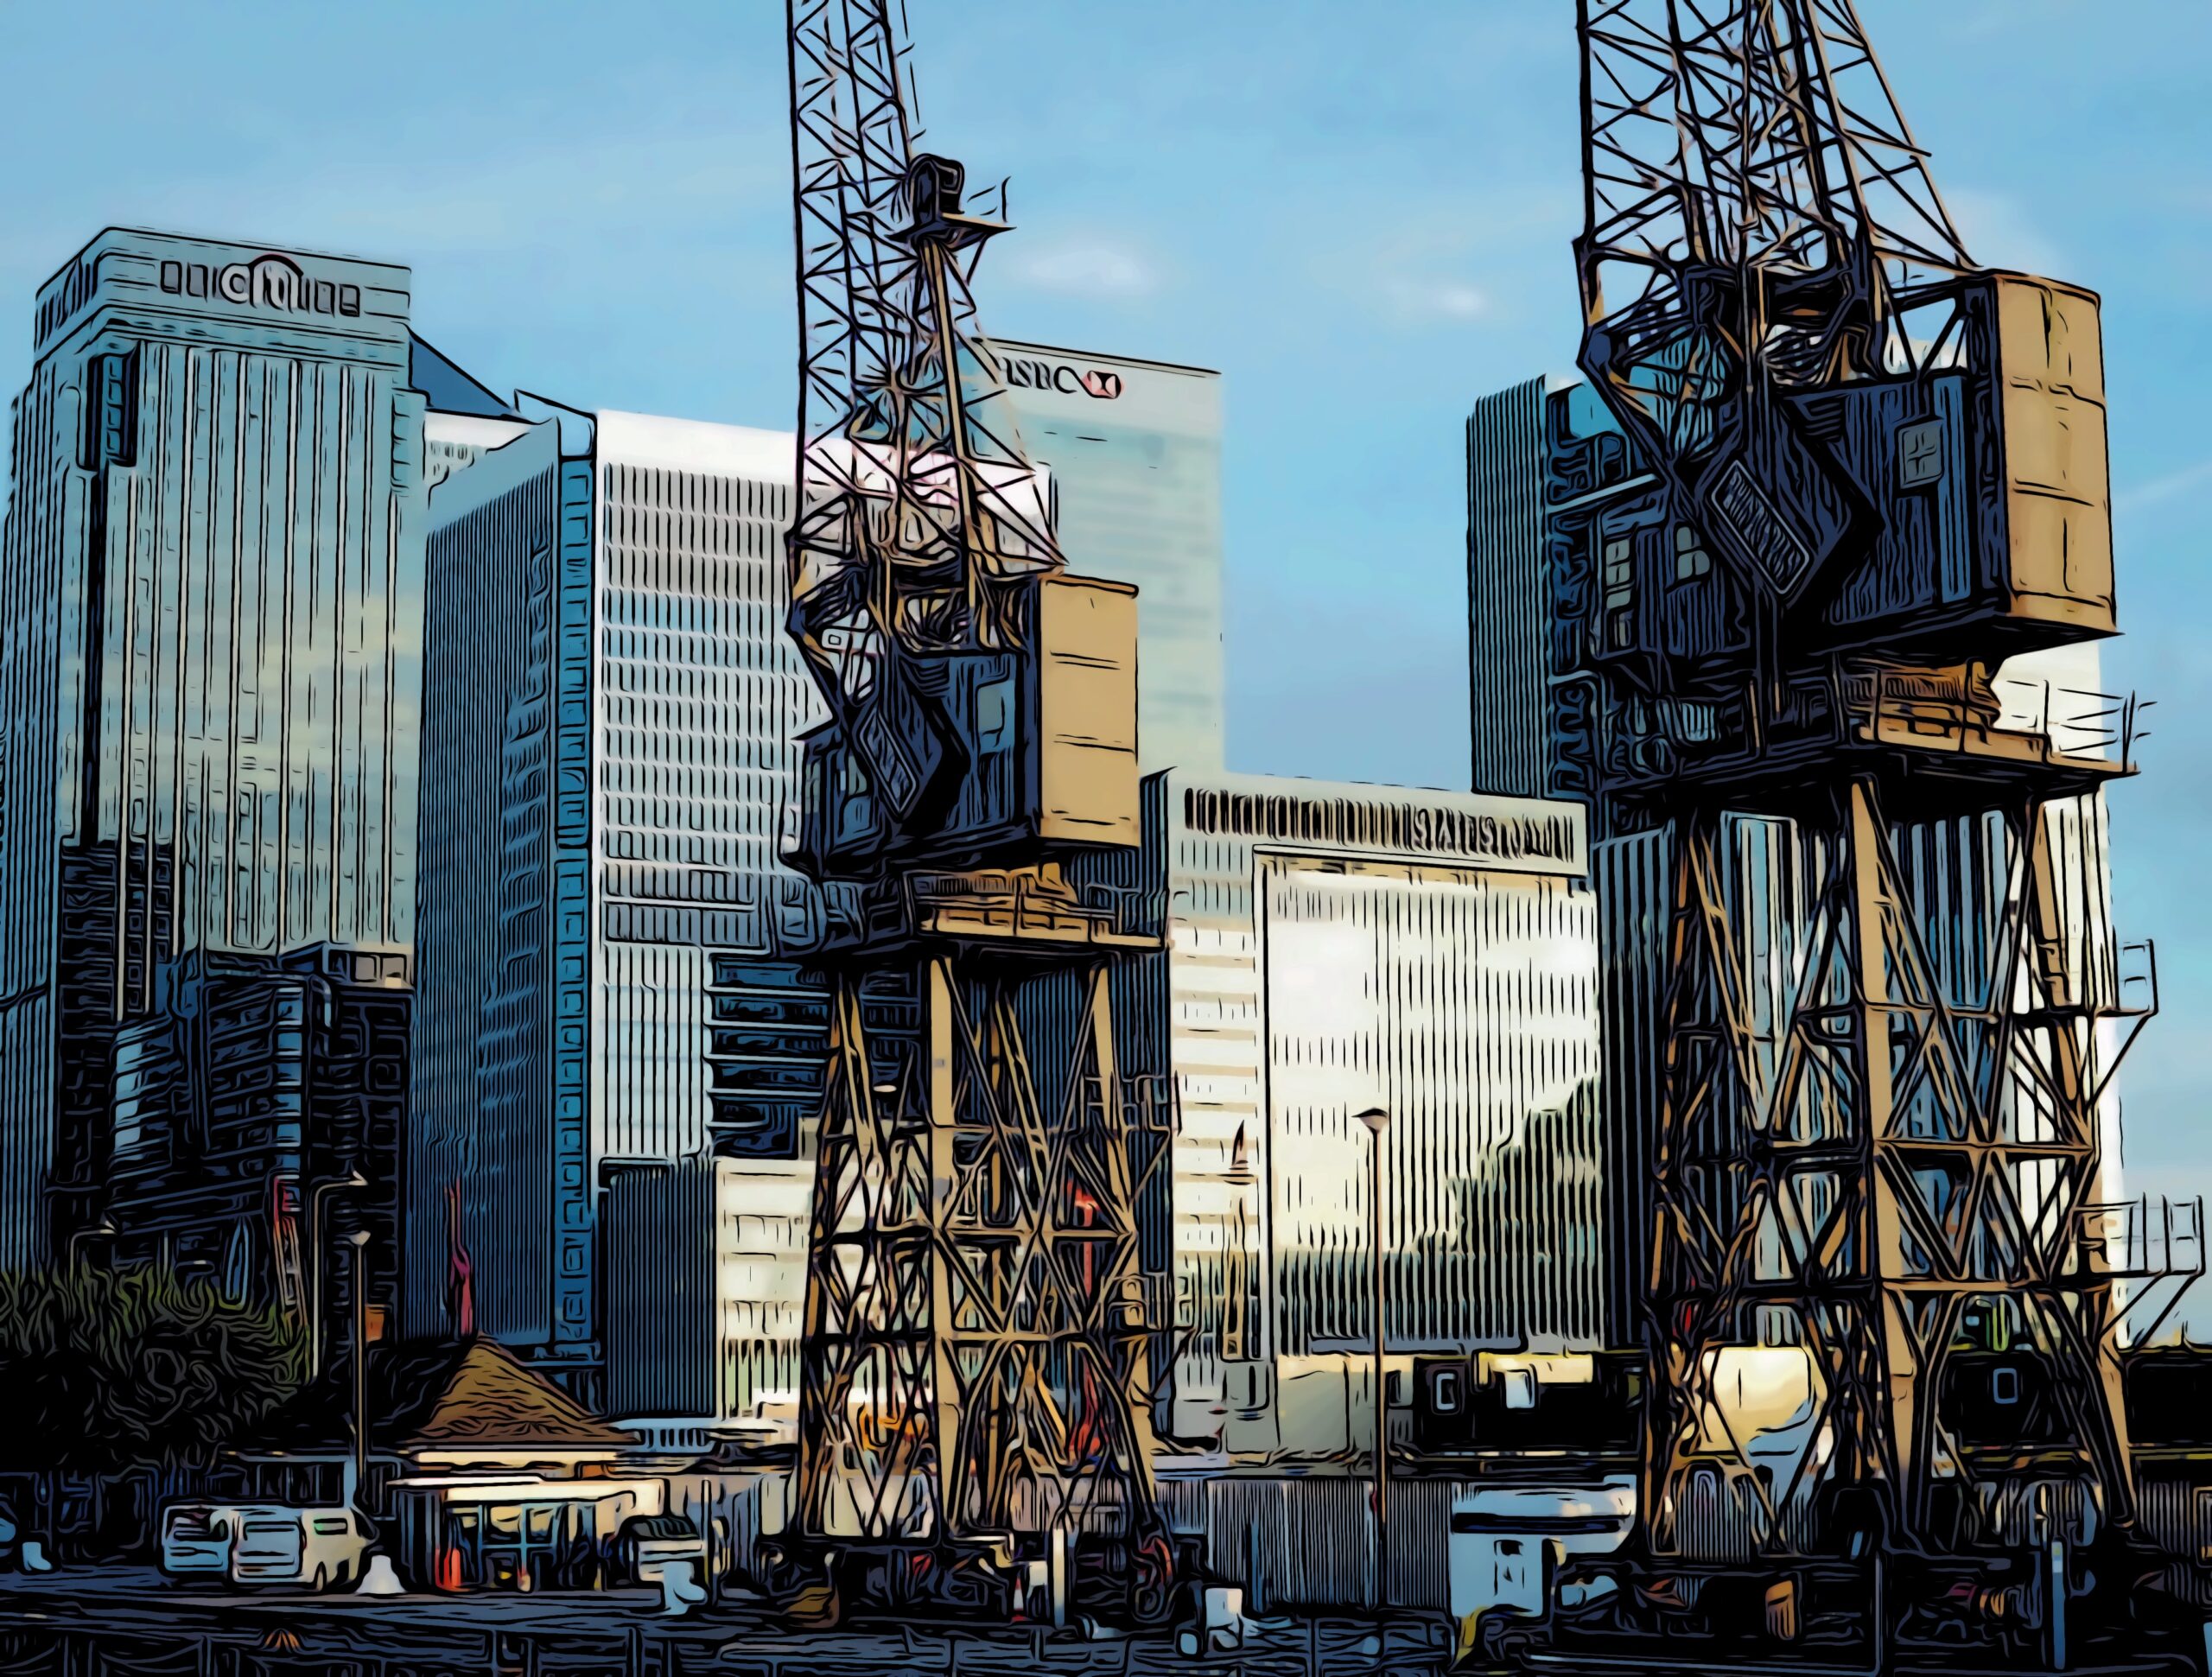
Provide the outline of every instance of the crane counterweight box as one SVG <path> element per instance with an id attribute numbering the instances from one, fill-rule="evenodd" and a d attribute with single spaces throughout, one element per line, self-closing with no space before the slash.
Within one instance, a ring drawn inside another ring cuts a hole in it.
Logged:
<path id="1" fill-rule="evenodd" d="M 1022 649 L 907 658 L 901 672 L 941 750 L 946 803 L 942 816 L 906 830 L 876 793 L 868 756 L 833 724 L 805 736 L 801 839 L 793 862 L 819 878 L 866 878 L 886 862 L 978 858 L 1017 846 L 1134 846 L 1140 842 L 1137 745 L 1136 590 L 1128 584 L 1056 573 L 1039 578 L 1020 607 Z"/>
<path id="2" fill-rule="evenodd" d="M 1982 655 L 2107 635 L 2116 630 L 2101 348 L 2096 296 L 2077 288 L 2010 273 L 1984 273 L 1965 283 L 1958 365 L 1911 379 L 1870 381 L 1796 399 L 1807 422 L 1878 512 L 1869 549 L 1838 577 L 1821 609 L 1819 638 L 1849 646 L 1877 637 L 1892 645 L 1925 640 L 1932 655 Z M 1971 648 L 1952 634 L 1970 627 L 1991 637 Z"/>
<path id="3" fill-rule="evenodd" d="M 1961 280 L 1958 323 L 1930 367 L 1916 375 L 1851 380 L 1819 391 L 1785 393 L 1791 429 L 1839 482 L 1849 484 L 1856 524 L 1783 612 L 1781 656 L 1790 662 L 1878 645 L 1891 655 L 1948 664 L 2116 632 L 2105 407 L 2097 300 L 2092 293 L 2046 280 L 1992 271 Z M 1751 656 L 1757 584 L 1659 484 L 1550 520 L 1551 571 L 1576 603 L 1567 615 L 1594 657 L 1738 666 Z M 1555 436 L 1548 499 L 1569 504 L 1630 474 L 1624 435 L 1611 430 Z"/>

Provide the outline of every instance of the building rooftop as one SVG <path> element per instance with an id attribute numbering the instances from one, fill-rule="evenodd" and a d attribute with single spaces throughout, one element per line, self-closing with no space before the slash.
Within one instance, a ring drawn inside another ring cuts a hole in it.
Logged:
<path id="1" fill-rule="evenodd" d="M 479 1451 L 504 1454 L 537 1451 L 613 1452 L 632 1445 L 632 1439 L 590 1413 L 548 1378 L 526 1366 L 494 1340 L 480 1338 L 430 1347 L 373 1347 L 369 1354 L 368 1382 L 371 1443 L 377 1453 L 414 1457 L 428 1452 Z M 261 1443 L 249 1453 L 317 1454 L 350 1449 L 351 1375 L 341 1359 L 279 1409 L 262 1430 Z"/>
<path id="2" fill-rule="evenodd" d="M 499 419 L 515 417 L 513 407 L 417 334 L 410 340 L 410 381 L 411 387 L 424 393 L 432 410 L 442 412 Z"/>

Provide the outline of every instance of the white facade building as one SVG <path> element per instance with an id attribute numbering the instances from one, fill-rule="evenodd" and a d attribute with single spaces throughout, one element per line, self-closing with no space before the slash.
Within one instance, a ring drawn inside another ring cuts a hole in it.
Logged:
<path id="1" fill-rule="evenodd" d="M 1372 1436 L 1371 1141 L 1357 1115 L 1372 1107 L 1387 1111 L 1382 1226 L 1389 1349 L 1395 1369 L 1414 1355 L 1493 1350 L 1583 1351 L 1604 1343 L 1596 924 L 1580 806 L 1564 803 L 1239 775 L 1173 776 L 1151 783 L 1155 867 L 1165 870 L 1166 1040 L 1180 1110 L 1174 1153 L 1173 1263 L 1187 1335 L 1176 1363 L 1170 1430 L 1178 1443 L 1253 1464 L 1344 1463 Z"/>

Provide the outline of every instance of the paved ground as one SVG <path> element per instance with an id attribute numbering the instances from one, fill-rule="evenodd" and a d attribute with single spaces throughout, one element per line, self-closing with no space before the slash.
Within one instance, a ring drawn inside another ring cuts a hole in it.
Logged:
<path id="1" fill-rule="evenodd" d="M 1278 1621 L 1257 1629 L 1244 1648 L 1192 1659 L 1164 1636 L 1092 1641 L 1039 1628 L 881 1623 L 804 1636 L 785 1629 L 756 1601 L 728 1601 L 674 1620 L 659 1614 L 658 1594 L 639 1590 L 521 1595 L 363 1597 L 213 1591 L 174 1587 L 149 1568 L 103 1567 L 0 1576 L 0 1674 L 52 1673 L 60 1677 L 277 1677 L 311 1671 L 351 1672 L 355 1676 L 563 1677 L 571 1673 L 622 1673 L 626 1677 L 890 1677 L 911 1672 L 972 1677 L 1025 1677 L 1041 1673 L 1146 1674 L 1184 1670 L 1268 1677 L 1370 1674 L 1428 1677 L 1445 1664 L 1438 1626 L 1411 1622 L 1377 1628 L 1351 1621 Z"/>

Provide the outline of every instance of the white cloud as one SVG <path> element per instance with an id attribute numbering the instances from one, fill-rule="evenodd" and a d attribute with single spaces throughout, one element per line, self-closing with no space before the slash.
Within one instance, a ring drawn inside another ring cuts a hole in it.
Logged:
<path id="1" fill-rule="evenodd" d="M 1389 277 L 1382 288 L 1393 314 L 1402 321 L 1416 323 L 1434 321 L 1471 321 L 1489 313 L 1491 300 L 1481 289 L 1463 281 L 1401 275 Z"/>
<path id="2" fill-rule="evenodd" d="M 1040 242 L 1014 254 L 1008 269 L 1013 278 L 1038 290 L 1093 299 L 1121 300 L 1149 295 L 1158 289 L 1161 276 L 1155 264 L 1130 246 L 1099 235 L 1085 235 Z"/>
<path id="3" fill-rule="evenodd" d="M 1573 283 L 1564 257 L 1577 220 L 1573 206 L 1549 183 L 1492 182 L 1473 197 L 1439 196 L 1376 207 L 1365 226 L 1347 226 L 1344 237 L 1311 254 L 1310 270 L 1319 283 L 1347 298 L 1355 308 L 1388 328 L 1410 330 L 1494 326 L 1527 313 L 1532 299 L 1549 297 Z"/>
<path id="4" fill-rule="evenodd" d="M 2117 511 L 2134 511 L 2152 506 L 2212 483 L 2212 460 L 2206 460 L 2115 493 L 2113 503 Z"/>

